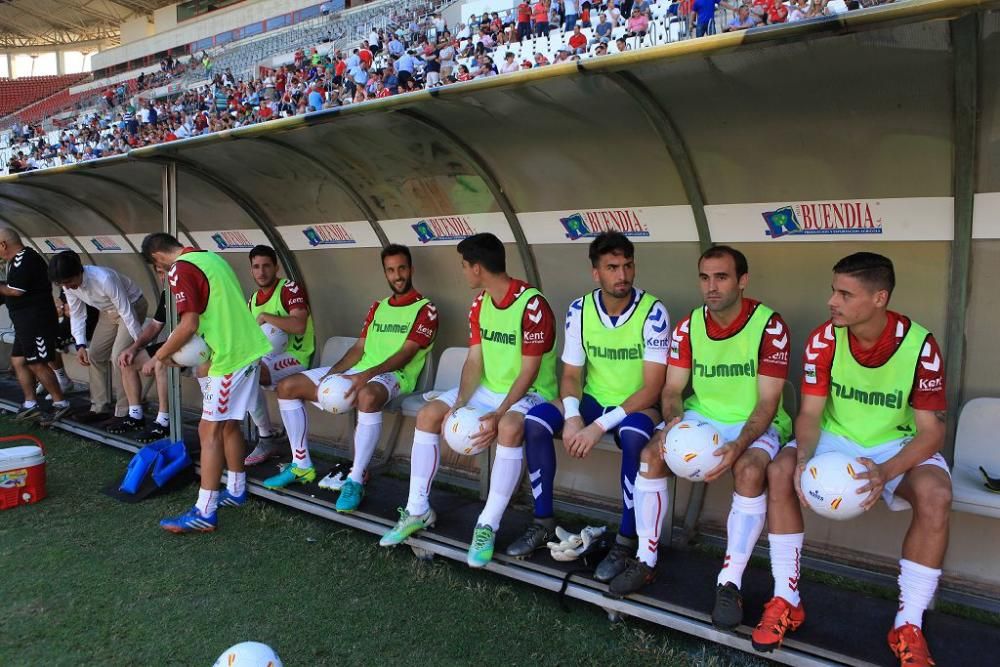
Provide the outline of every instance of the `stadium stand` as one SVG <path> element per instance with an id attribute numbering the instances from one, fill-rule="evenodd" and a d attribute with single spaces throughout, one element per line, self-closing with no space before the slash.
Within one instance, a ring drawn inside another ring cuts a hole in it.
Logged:
<path id="1" fill-rule="evenodd" d="M 72 85 L 84 79 L 87 75 L 73 74 L 67 75 L 26 77 L 15 79 L 0 79 L 0 115 L 6 115 L 63 91 Z"/>

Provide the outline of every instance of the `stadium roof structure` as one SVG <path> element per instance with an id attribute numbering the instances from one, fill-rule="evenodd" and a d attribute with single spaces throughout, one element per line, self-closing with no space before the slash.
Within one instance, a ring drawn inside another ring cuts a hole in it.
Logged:
<path id="1" fill-rule="evenodd" d="M 49 50 L 70 46 L 102 43 L 116 45 L 120 42 L 120 25 L 122 21 L 140 16 L 150 16 L 154 10 L 172 4 L 174 0 L 0 0 L 0 50 L 34 48 Z"/>

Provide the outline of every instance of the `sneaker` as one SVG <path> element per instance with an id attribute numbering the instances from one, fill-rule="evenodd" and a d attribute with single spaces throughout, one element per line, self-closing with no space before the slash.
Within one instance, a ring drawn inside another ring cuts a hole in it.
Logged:
<path id="1" fill-rule="evenodd" d="M 127 415 L 122 417 L 116 417 L 112 420 L 104 427 L 106 432 L 110 434 L 122 435 L 135 430 L 142 429 L 146 423 L 143 418 L 134 418 Z"/>
<path id="2" fill-rule="evenodd" d="M 330 471 L 318 484 L 320 488 L 332 491 L 340 491 L 349 477 L 350 467 L 347 463 L 336 463 Z"/>
<path id="3" fill-rule="evenodd" d="M 160 525 L 164 530 L 174 533 L 205 532 L 212 532 L 218 527 L 217 512 L 210 515 L 202 515 L 200 511 L 196 507 L 192 507 L 185 513 L 175 517 L 169 517 L 160 521 Z"/>
<path id="4" fill-rule="evenodd" d="M 485 567 L 492 560 L 494 553 L 495 533 L 492 527 L 486 524 L 477 524 L 474 531 L 472 542 L 470 545 L 467 556 L 467 563 L 470 567 L 477 568 Z"/>
<path id="5" fill-rule="evenodd" d="M 246 504 L 248 497 L 248 493 L 245 489 L 242 495 L 237 496 L 230 493 L 227 489 L 223 489 L 220 493 L 218 504 L 219 507 L 241 507 Z"/>
<path id="6" fill-rule="evenodd" d="M 44 426 L 48 426 L 65 417 L 72 411 L 72 406 L 67 402 L 64 406 L 53 406 L 53 411 L 50 413 L 43 413 L 39 421 L 40 425 Z"/>
<path id="7" fill-rule="evenodd" d="M 279 457 L 280 453 L 276 442 L 270 438 L 267 439 L 261 438 L 252 452 L 246 457 L 244 462 L 245 466 L 252 466 L 261 464 L 269 459 Z"/>
<path id="8" fill-rule="evenodd" d="M 436 514 L 432 508 L 420 515 L 414 516 L 403 508 L 398 508 L 400 518 L 391 530 L 380 539 L 379 545 L 384 547 L 397 545 L 403 542 L 411 535 L 426 528 L 432 528 L 436 521 Z"/>
<path id="9" fill-rule="evenodd" d="M 608 592 L 611 597 L 620 598 L 638 591 L 655 579 L 655 568 L 648 565 L 641 560 L 630 558 L 627 563 L 625 570 L 610 582 Z"/>
<path id="10" fill-rule="evenodd" d="M 931 656 L 924 636 L 920 628 L 912 624 L 907 623 L 900 627 L 891 630 L 888 636 L 888 643 L 895 656 L 899 658 L 901 667 L 928 667 L 936 664 Z"/>
<path id="11" fill-rule="evenodd" d="M 36 403 L 34 406 L 28 407 L 21 407 L 16 413 L 14 417 L 14 421 L 25 421 L 37 418 L 42 414 L 40 406 Z"/>
<path id="12" fill-rule="evenodd" d="M 304 468 L 292 464 L 287 466 L 278 474 L 267 479 L 263 483 L 264 487 L 270 489 L 278 489 L 286 487 L 293 483 L 306 483 L 314 481 L 316 476 L 316 472 L 314 467 Z"/>
<path id="13" fill-rule="evenodd" d="M 764 607 L 763 613 L 760 621 L 754 630 L 751 637 L 754 649 L 761 652 L 769 652 L 781 646 L 784 636 L 788 630 L 796 630 L 805 621 L 805 613 L 802 605 L 794 607 L 784 598 L 774 596 Z"/>
<path id="14" fill-rule="evenodd" d="M 169 426 L 165 426 L 159 423 L 154 421 L 150 426 L 135 436 L 134 438 L 137 442 L 145 444 L 160 440 L 169 436 Z"/>
<path id="15" fill-rule="evenodd" d="M 635 550 L 634 546 L 629 546 L 615 542 L 604 559 L 598 565 L 594 573 L 594 579 L 603 583 L 609 583 L 616 577 L 624 572 L 627 566 L 628 561 Z"/>
<path id="16" fill-rule="evenodd" d="M 78 414 L 73 417 L 73 420 L 81 424 L 87 425 L 94 424 L 106 421 L 112 418 L 112 414 L 104 412 L 94 412 L 93 410 L 89 410 Z"/>
<path id="17" fill-rule="evenodd" d="M 348 478 L 343 485 L 335 506 L 336 511 L 342 513 L 350 513 L 356 510 L 359 506 L 363 498 L 365 492 L 364 485 Z"/>
<path id="18" fill-rule="evenodd" d="M 731 582 L 717 585 L 715 603 L 711 617 L 713 625 L 719 630 L 733 630 L 742 622 L 743 614 L 743 602 L 739 588 Z"/>
<path id="19" fill-rule="evenodd" d="M 530 556 L 537 550 L 543 547 L 550 541 L 554 539 L 555 535 L 554 530 L 538 522 L 532 522 L 524 534 L 514 542 L 508 546 L 505 552 L 508 556 L 516 558 L 526 558 Z"/>

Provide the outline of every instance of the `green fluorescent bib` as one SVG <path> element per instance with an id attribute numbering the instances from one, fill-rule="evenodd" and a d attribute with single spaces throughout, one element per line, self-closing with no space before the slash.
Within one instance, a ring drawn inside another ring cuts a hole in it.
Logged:
<path id="1" fill-rule="evenodd" d="M 187 253 L 178 257 L 177 261 L 189 262 L 204 273 L 210 286 L 208 303 L 204 313 L 200 314 L 198 332 L 205 340 L 212 353 L 209 375 L 218 376 L 229 374 L 246 366 L 266 355 L 271 349 L 266 337 L 247 308 L 237 277 L 231 266 L 219 256 L 210 252 L 201 251 Z"/>
<path id="2" fill-rule="evenodd" d="M 355 367 L 359 370 L 366 370 L 382 363 L 401 350 L 410 332 L 420 311 L 429 301 L 426 297 L 406 306 L 394 306 L 389 303 L 389 297 L 380 301 L 366 334 L 363 356 Z M 399 379 L 402 393 L 409 393 L 413 391 L 418 377 L 423 368 L 426 356 L 433 348 L 433 344 L 424 349 L 420 349 L 403 368 L 395 372 Z"/>
<path id="3" fill-rule="evenodd" d="M 759 303 L 749 320 L 739 332 L 724 340 L 715 340 L 708 337 L 705 319 L 708 315 L 703 307 L 693 310 L 690 319 L 690 339 L 692 351 L 692 383 L 694 394 L 685 401 L 685 407 L 724 424 L 745 422 L 753 412 L 759 398 L 758 383 L 758 366 L 760 346 L 766 326 L 774 311 Z M 780 401 L 773 424 L 784 443 L 791 435 L 791 420 Z"/>
<path id="4" fill-rule="evenodd" d="M 643 295 L 626 322 L 617 327 L 608 328 L 601 320 L 594 294 L 592 292 L 583 298 L 582 321 L 582 341 L 586 355 L 586 378 L 584 392 L 591 396 L 602 406 L 618 406 L 642 387 L 645 343 L 644 338 L 644 324 L 657 299 L 647 293 Z"/>
<path id="5" fill-rule="evenodd" d="M 479 319 L 484 368 L 482 385 L 489 390 L 506 396 L 520 372 L 523 335 L 522 320 L 526 307 L 533 298 L 544 299 L 537 289 L 528 287 L 509 307 L 502 309 L 496 308 L 488 294 L 484 294 Z M 529 391 L 537 393 L 548 400 L 554 400 L 557 395 L 557 387 L 555 369 L 556 355 L 554 347 L 543 355 L 537 378 Z M 541 317 L 541 308 L 537 312 Z"/>
<path id="6" fill-rule="evenodd" d="M 313 320 L 311 312 L 307 319 L 306 331 L 300 335 L 289 335 L 285 351 L 299 361 L 303 367 L 308 368 L 315 348 L 315 342 Z M 250 311 L 255 320 L 259 314 L 267 314 L 279 317 L 287 317 L 291 314 L 284 308 L 281 298 L 281 292 L 287 282 L 286 278 L 280 278 L 269 299 L 261 306 L 256 305 L 259 290 L 254 292 L 249 301 Z"/>
<path id="7" fill-rule="evenodd" d="M 916 435 L 914 411 L 909 401 L 921 351 L 929 332 L 913 321 L 904 339 L 888 361 L 880 367 L 872 368 L 863 366 L 855 360 L 850 350 L 847 327 L 834 327 L 835 348 L 833 365 L 831 369 L 830 390 L 825 406 L 821 424 L 823 430 L 841 435 L 863 447 L 869 448 L 908 436 Z"/>

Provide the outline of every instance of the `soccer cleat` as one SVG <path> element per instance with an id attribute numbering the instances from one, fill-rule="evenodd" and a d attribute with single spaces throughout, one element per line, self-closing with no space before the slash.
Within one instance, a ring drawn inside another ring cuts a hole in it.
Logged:
<path id="1" fill-rule="evenodd" d="M 315 467 L 301 468 L 293 464 L 289 464 L 281 472 L 267 479 L 263 483 L 264 487 L 270 489 L 278 489 L 286 487 L 294 483 L 306 483 L 314 481 L 316 476 Z"/>
<path id="2" fill-rule="evenodd" d="M 931 656 L 924 636 L 921 629 L 913 624 L 907 623 L 900 627 L 891 630 L 888 636 L 888 643 L 895 656 L 899 658 L 901 667 L 929 667 L 937 664 Z"/>
<path id="3" fill-rule="evenodd" d="M 162 439 L 168 437 L 169 433 L 169 426 L 165 426 L 159 423 L 154 421 L 150 426 L 140 433 L 136 435 L 134 439 L 138 442 L 144 444 L 154 442 Z"/>
<path id="4" fill-rule="evenodd" d="M 356 510 L 359 506 L 363 498 L 365 491 L 363 485 L 348 478 L 343 485 L 335 506 L 336 511 L 342 513 L 350 513 Z"/>
<path id="5" fill-rule="evenodd" d="M 181 533 L 200 532 L 213 532 L 218 526 L 217 513 L 205 516 L 196 507 L 192 507 L 185 513 L 175 517 L 169 517 L 160 521 L 160 526 L 166 531 L 179 534 Z"/>
<path id="6" fill-rule="evenodd" d="M 145 423 L 143 418 L 134 418 L 127 415 L 122 417 L 117 417 L 110 421 L 105 427 L 106 432 L 110 434 L 124 434 L 131 431 L 143 428 Z"/>
<path id="7" fill-rule="evenodd" d="M 608 592 L 609 596 L 619 598 L 635 593 L 655 579 L 655 568 L 650 566 L 638 559 L 629 559 L 625 570 L 610 582 Z"/>
<path id="8" fill-rule="evenodd" d="M 237 496 L 230 493 L 227 489 L 223 489 L 220 493 L 218 504 L 219 507 L 241 507 L 248 501 L 248 493 L 245 489 L 242 495 Z"/>
<path id="9" fill-rule="evenodd" d="M 261 464 L 269 459 L 280 456 L 279 448 L 273 438 L 260 438 L 254 450 L 246 457 L 244 462 L 245 466 L 251 466 Z"/>
<path id="10" fill-rule="evenodd" d="M 555 535 L 554 531 L 550 528 L 538 522 L 532 522 L 524 534 L 514 542 L 509 545 L 505 551 L 506 555 L 516 558 L 526 558 L 530 556 L 537 550 L 545 546 L 548 541 L 552 540 Z"/>
<path id="11" fill-rule="evenodd" d="M 470 567 L 477 568 L 485 567 L 492 560 L 494 553 L 495 533 L 492 527 L 486 524 L 477 524 L 474 531 L 472 542 L 470 545 L 467 556 L 467 563 Z"/>
<path id="12" fill-rule="evenodd" d="M 43 426 L 48 426 L 65 417 L 73 410 L 71 406 L 68 402 L 62 406 L 53 406 L 53 411 L 50 413 L 42 413 L 38 423 Z"/>
<path id="13" fill-rule="evenodd" d="M 40 406 L 36 403 L 34 406 L 28 407 L 21 407 L 16 413 L 14 417 L 14 421 L 24 421 L 33 419 L 39 417 L 42 413 Z"/>
<path id="14" fill-rule="evenodd" d="M 81 424 L 87 425 L 100 423 L 111 419 L 113 415 L 105 412 L 95 412 L 92 410 L 88 410 L 88 411 L 76 414 L 73 418 L 73 420 Z"/>
<path id="15" fill-rule="evenodd" d="M 629 558 L 635 550 L 635 546 L 630 546 L 615 542 L 605 557 L 598 565 L 594 572 L 594 579 L 603 583 L 609 583 L 616 577 L 625 571 Z"/>
<path id="16" fill-rule="evenodd" d="M 340 491 L 348 478 L 350 470 L 350 465 L 341 462 L 334 465 L 329 472 L 319 483 L 319 487 L 325 489 L 333 491 Z"/>
<path id="17" fill-rule="evenodd" d="M 805 613 L 802 605 L 794 607 L 786 600 L 776 595 L 765 605 L 761 619 L 752 633 L 752 644 L 755 650 L 762 652 L 770 652 L 781 646 L 784 636 L 788 630 L 796 630 L 805 620 Z"/>
<path id="18" fill-rule="evenodd" d="M 743 602 L 739 588 L 730 581 L 725 584 L 718 584 L 716 591 L 716 598 L 711 617 L 713 625 L 718 629 L 727 631 L 735 629 L 742 622 L 743 614 Z"/>
<path id="19" fill-rule="evenodd" d="M 432 528 L 436 521 L 436 514 L 432 508 L 418 516 L 411 515 L 405 508 L 398 508 L 400 518 L 391 530 L 380 539 L 379 545 L 384 547 L 397 545 L 403 542 L 411 535 L 426 528 Z"/>

